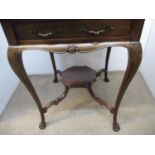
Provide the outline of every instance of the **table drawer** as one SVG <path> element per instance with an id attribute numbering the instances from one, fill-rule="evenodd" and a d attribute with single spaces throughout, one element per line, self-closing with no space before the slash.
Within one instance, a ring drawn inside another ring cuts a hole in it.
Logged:
<path id="1" fill-rule="evenodd" d="M 7 20 L 7 22 L 12 30 L 13 35 L 16 41 L 16 44 L 32 44 L 47 43 L 45 44 L 54 43 L 64 43 L 85 42 L 110 41 L 131 40 L 132 36 L 132 31 L 134 23 L 134 20 L 128 19 L 122 20 L 122 19 L 96 20 L 92 20 L 94 19 L 90 20 Z M 5 22 L 2 22 L 2 25 L 5 24 Z"/>

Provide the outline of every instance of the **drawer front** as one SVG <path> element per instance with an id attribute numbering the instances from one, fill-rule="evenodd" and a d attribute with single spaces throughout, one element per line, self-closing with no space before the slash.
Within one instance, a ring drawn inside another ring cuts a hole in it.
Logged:
<path id="1" fill-rule="evenodd" d="M 18 44 L 31 44 L 48 43 L 46 44 L 53 43 L 67 43 L 82 42 L 113 41 L 120 41 L 131 40 L 131 34 L 133 26 L 133 20 L 129 19 L 122 20 L 120 19 L 101 20 L 103 19 L 99 20 L 9 20 L 9 23 L 17 43 Z"/>

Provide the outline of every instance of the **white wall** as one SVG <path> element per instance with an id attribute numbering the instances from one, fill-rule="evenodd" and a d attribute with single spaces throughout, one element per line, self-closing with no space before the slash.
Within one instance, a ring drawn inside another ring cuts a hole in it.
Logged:
<path id="1" fill-rule="evenodd" d="M 141 65 L 140 70 L 144 78 L 152 93 L 155 98 L 155 20 L 153 20 L 152 23 L 150 32 L 147 43 L 145 49 L 144 55 L 143 56 L 143 60 Z"/>
<path id="2" fill-rule="evenodd" d="M 1 24 L 0 27 L 0 115 L 1 113 L 2 112 L 6 105 L 13 93 L 16 88 L 19 81 L 18 79 L 12 71 L 8 63 L 7 58 L 7 49 L 8 45 L 6 39 L 2 30 Z"/>

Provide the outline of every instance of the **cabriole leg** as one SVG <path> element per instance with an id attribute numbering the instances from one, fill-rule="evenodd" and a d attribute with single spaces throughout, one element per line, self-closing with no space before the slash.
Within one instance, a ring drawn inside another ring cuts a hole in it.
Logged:
<path id="1" fill-rule="evenodd" d="M 46 126 L 44 114 L 42 106 L 39 98 L 27 74 L 24 67 L 22 57 L 22 52 L 15 49 L 13 49 L 9 48 L 8 51 L 8 59 L 11 66 L 13 70 L 16 74 L 26 87 L 33 98 L 34 99 L 39 111 L 41 117 L 41 121 L 39 127 L 40 129 L 44 129 Z"/>
<path id="2" fill-rule="evenodd" d="M 115 131 L 119 131 L 120 129 L 120 127 L 117 121 L 117 116 L 119 108 L 120 103 L 124 94 L 137 70 L 140 64 L 142 57 L 142 50 L 141 46 L 139 42 L 135 42 L 133 43 L 129 43 L 129 45 L 125 46 L 128 50 L 128 63 L 126 71 L 121 85 L 119 90 L 115 104 L 113 119 L 113 130 Z"/>

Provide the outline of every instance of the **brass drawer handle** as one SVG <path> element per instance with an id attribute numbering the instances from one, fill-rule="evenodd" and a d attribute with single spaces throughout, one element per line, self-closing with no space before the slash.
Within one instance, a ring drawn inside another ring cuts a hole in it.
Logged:
<path id="1" fill-rule="evenodd" d="M 104 27 L 100 30 L 89 30 L 85 28 L 83 28 L 83 31 L 93 35 L 96 36 L 100 35 L 107 32 L 110 32 L 116 29 L 115 28 L 112 24 L 111 26 L 106 26 Z"/>
<path id="2" fill-rule="evenodd" d="M 38 35 L 40 37 L 45 39 L 48 38 L 48 37 L 53 35 L 53 33 L 52 32 L 42 33 L 38 32 L 40 33 L 35 34 Z"/>
<path id="3" fill-rule="evenodd" d="M 28 32 L 33 33 L 31 34 L 35 35 L 43 39 L 46 39 L 53 35 L 55 33 L 51 32 L 43 33 L 39 32 L 39 30 L 32 30 Z"/>

